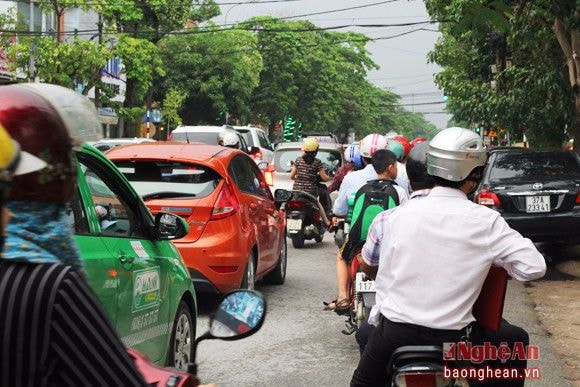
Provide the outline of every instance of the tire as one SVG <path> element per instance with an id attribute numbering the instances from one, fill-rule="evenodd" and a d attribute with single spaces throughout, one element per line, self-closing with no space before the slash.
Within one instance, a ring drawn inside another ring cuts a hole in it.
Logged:
<path id="1" fill-rule="evenodd" d="M 319 234 L 314 237 L 314 238 L 317 243 L 321 243 L 323 241 L 324 235 L 326 231 L 326 230 L 323 225 L 320 225 L 319 228 Z"/>
<path id="2" fill-rule="evenodd" d="M 279 259 L 278 263 L 273 271 L 268 274 L 265 278 L 268 283 L 275 285 L 281 285 L 285 282 L 287 263 L 287 244 L 286 237 L 284 237 L 282 243 L 279 255 Z"/>
<path id="3" fill-rule="evenodd" d="M 292 244 L 294 248 L 298 249 L 304 247 L 304 243 L 305 241 L 304 236 L 300 233 L 295 235 L 294 235 L 290 238 L 292 238 Z"/>
<path id="4" fill-rule="evenodd" d="M 168 355 L 166 365 L 169 367 L 173 367 L 182 370 L 187 370 L 187 365 L 193 361 L 192 355 L 194 340 L 194 329 L 193 320 L 190 308 L 182 299 L 179 304 L 172 330 Z"/>
<path id="5" fill-rule="evenodd" d="M 253 253 L 251 253 L 248 260 L 242 280 L 240 288 L 242 289 L 253 290 L 255 289 L 255 263 Z"/>

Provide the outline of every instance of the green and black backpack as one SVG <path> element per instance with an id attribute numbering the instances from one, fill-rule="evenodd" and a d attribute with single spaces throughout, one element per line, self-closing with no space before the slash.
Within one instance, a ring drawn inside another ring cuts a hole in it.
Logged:
<path id="1" fill-rule="evenodd" d="M 382 211 L 393 208 L 399 205 L 399 196 L 395 187 L 396 183 L 391 180 L 371 180 L 358 190 L 355 196 L 352 211 L 351 225 L 349 233 L 349 238 L 352 242 L 359 241 L 365 241 L 371 224 L 375 217 Z"/>

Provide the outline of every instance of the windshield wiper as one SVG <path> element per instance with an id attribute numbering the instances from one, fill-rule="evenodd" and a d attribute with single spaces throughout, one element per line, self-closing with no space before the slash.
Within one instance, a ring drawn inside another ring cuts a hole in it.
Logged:
<path id="1" fill-rule="evenodd" d="M 142 196 L 142 200 L 147 200 L 163 198 L 185 197 L 195 197 L 196 195 L 191 193 L 187 193 L 171 191 L 163 191 L 161 192 L 156 192 L 147 194 Z"/>

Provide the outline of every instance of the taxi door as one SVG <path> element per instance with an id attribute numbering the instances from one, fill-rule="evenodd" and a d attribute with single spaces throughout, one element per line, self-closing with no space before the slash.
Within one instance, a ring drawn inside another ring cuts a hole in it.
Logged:
<path id="1" fill-rule="evenodd" d="M 171 294 L 170 283 L 170 273 L 175 262 L 161 254 L 161 248 L 150 234 L 153 227 L 153 221 L 149 212 L 139 206 L 139 202 L 134 193 L 109 165 L 88 154 L 79 154 L 80 171 L 79 186 L 83 195 L 84 210 L 93 221 L 89 222 L 91 235 L 98 235 L 100 245 L 105 247 L 103 262 L 92 264 L 102 270 L 106 268 L 108 278 L 115 279 L 116 299 L 115 326 L 125 345 L 135 348 L 144 353 L 154 362 L 163 359 L 167 352 L 168 336 L 175 316 L 170 315 Z M 105 297 L 102 281 L 95 275 L 97 288 Z"/>

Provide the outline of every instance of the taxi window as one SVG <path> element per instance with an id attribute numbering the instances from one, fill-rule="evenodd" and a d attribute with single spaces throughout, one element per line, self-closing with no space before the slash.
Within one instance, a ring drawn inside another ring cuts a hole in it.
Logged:
<path id="1" fill-rule="evenodd" d="M 130 207 L 117 192 L 118 191 L 114 185 L 109 183 L 100 175 L 100 171 L 96 171 L 89 166 L 80 161 L 81 170 L 85 178 L 86 183 L 92 196 L 93 205 L 99 218 L 100 230 L 100 235 L 123 237 L 145 237 L 142 230 L 142 226 L 134 212 Z"/>

